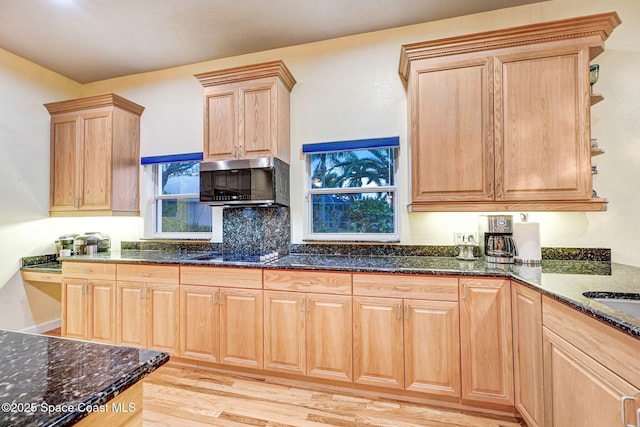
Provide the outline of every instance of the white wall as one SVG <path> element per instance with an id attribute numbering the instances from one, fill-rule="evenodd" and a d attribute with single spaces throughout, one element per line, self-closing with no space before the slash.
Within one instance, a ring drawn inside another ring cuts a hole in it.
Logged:
<path id="1" fill-rule="evenodd" d="M 640 211 L 637 189 L 640 179 L 639 127 L 640 81 L 637 77 L 640 63 L 640 3 L 636 0 L 554 0 L 541 3 L 287 48 L 196 64 L 173 69 L 99 82 L 82 87 L 85 95 L 114 90 L 146 106 L 142 127 L 142 154 L 149 155 L 202 150 L 202 88 L 191 74 L 275 59 L 283 59 L 298 82 L 291 94 L 292 186 L 292 239 L 295 244 L 303 241 L 303 220 L 304 164 L 299 155 L 302 143 L 398 135 L 401 139 L 400 165 L 404 166 L 399 183 L 403 189 L 408 185 L 406 93 L 397 74 L 400 46 L 405 43 L 617 10 L 623 21 L 606 43 L 606 51 L 595 61 L 602 66 L 597 90 L 605 95 L 605 101 L 592 108 L 592 134 L 608 153 L 593 160 L 600 172 L 594 179 L 594 188 L 611 202 L 606 213 L 531 213 L 530 220 L 541 222 L 541 237 L 543 246 L 612 247 L 614 261 L 640 266 L 640 224 L 634 212 Z M 478 213 L 407 213 L 408 194 L 400 194 L 401 214 L 401 244 L 451 244 L 454 230 L 476 230 Z"/>
<path id="2" fill-rule="evenodd" d="M 592 108 L 592 133 L 607 154 L 594 158 L 600 172 L 594 179 L 594 188 L 610 201 L 607 213 L 531 213 L 530 220 L 541 221 L 542 246 L 613 248 L 613 261 L 640 266 L 640 224 L 636 214 L 640 209 L 640 82 L 637 76 L 640 67 L 640 3 L 636 0 L 553 0 L 548 2 L 314 43 L 201 63 L 93 83 L 82 86 L 0 50 L 0 141 L 4 155 L 0 172 L 0 260 L 0 327 L 19 328 L 30 325 L 30 315 L 23 312 L 18 301 L 23 295 L 18 275 L 18 259 L 23 256 L 52 252 L 55 238 L 65 232 L 96 230 L 110 233 L 116 246 L 120 240 L 141 238 L 143 226 L 140 218 L 51 219 L 47 217 L 48 201 L 48 115 L 42 103 L 114 91 L 146 107 L 141 120 L 141 152 L 142 156 L 202 151 L 203 90 L 192 74 L 282 58 L 298 82 L 291 93 L 292 191 L 292 238 L 294 243 L 302 242 L 304 178 L 304 164 L 299 155 L 302 143 L 399 135 L 401 140 L 400 163 L 401 167 L 400 186 L 405 189 L 408 184 L 406 93 L 397 74 L 400 46 L 405 43 L 616 10 L 623 20 L 606 44 L 606 50 L 596 61 L 602 67 L 597 89 L 606 99 Z M 452 244 L 453 231 L 476 230 L 478 213 L 407 213 L 408 194 L 401 192 L 401 244 Z"/>
<path id="3" fill-rule="evenodd" d="M 139 238 L 142 224 L 140 218 L 49 218 L 49 115 L 43 103 L 78 97 L 81 92 L 81 85 L 0 49 L 0 155 L 0 328 L 11 329 L 20 329 L 52 320 L 55 312 L 50 305 L 59 306 L 59 296 L 39 284 L 23 284 L 19 272 L 20 257 L 55 253 L 54 240 L 62 234 L 95 230 L 109 232 L 116 240 Z"/>

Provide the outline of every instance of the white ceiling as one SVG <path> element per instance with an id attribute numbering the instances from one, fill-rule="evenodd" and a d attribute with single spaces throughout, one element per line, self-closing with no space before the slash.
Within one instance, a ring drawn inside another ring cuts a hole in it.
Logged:
<path id="1" fill-rule="evenodd" d="M 86 83 L 121 76 L 321 40 L 442 19 L 537 2 L 542 0 L 45 0 L 0 0 L 0 47 L 81 83 Z"/>

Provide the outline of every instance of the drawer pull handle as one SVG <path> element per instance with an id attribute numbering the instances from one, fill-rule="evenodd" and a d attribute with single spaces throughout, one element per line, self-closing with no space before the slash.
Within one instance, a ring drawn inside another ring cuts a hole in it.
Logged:
<path id="1" fill-rule="evenodd" d="M 405 286 L 397 286 L 394 288 L 398 291 L 406 292 L 411 291 L 411 287 Z"/>
<path id="2" fill-rule="evenodd" d="M 628 427 L 637 427 L 632 424 L 628 424 L 626 418 L 626 409 L 625 405 L 626 401 L 630 400 L 631 401 L 635 401 L 635 398 L 630 396 L 623 396 L 621 399 L 621 417 L 623 426 Z"/>
<path id="3" fill-rule="evenodd" d="M 41 277 L 40 275 L 40 279 L 45 280 L 50 279 L 50 276 L 46 275 L 42 275 Z"/>
<path id="4" fill-rule="evenodd" d="M 145 277 L 151 277 L 151 273 L 149 272 L 142 272 L 141 271 L 140 276 Z"/>
<path id="5" fill-rule="evenodd" d="M 93 271 L 94 270 L 90 269 L 86 268 L 88 269 L 82 269 L 81 272 L 84 273 L 92 273 Z"/>
<path id="6" fill-rule="evenodd" d="M 315 284 L 311 281 L 298 281 L 294 283 L 297 285 L 311 285 Z"/>

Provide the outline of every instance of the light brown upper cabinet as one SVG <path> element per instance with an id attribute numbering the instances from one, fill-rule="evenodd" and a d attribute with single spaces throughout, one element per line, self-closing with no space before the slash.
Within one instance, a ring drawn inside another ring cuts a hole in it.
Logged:
<path id="1" fill-rule="evenodd" d="M 277 157 L 288 163 L 290 158 L 290 92 L 296 82 L 282 60 L 197 74 L 195 76 L 205 88 L 204 119 L 204 160 L 208 161 L 266 157 Z"/>
<path id="2" fill-rule="evenodd" d="M 139 215 L 139 169 L 140 117 L 144 107 L 111 93 L 91 97 L 45 104 L 51 116 L 50 177 L 50 216 L 96 216 Z"/>
<path id="3" fill-rule="evenodd" d="M 592 198 L 590 135 L 590 106 L 592 102 L 589 80 L 589 62 L 603 51 L 604 41 L 621 21 L 615 12 L 404 45 L 401 50 L 400 75 L 407 87 L 411 137 L 412 211 L 507 211 L 512 210 L 579 211 L 606 210 L 606 199 Z"/>

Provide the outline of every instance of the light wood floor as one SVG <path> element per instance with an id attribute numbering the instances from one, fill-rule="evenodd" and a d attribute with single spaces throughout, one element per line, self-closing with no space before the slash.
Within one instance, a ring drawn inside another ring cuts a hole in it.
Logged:
<path id="1" fill-rule="evenodd" d="M 170 362 L 151 374 L 144 380 L 143 413 L 145 427 L 185 426 L 269 426 L 273 427 L 296 426 L 373 426 L 396 427 L 422 426 L 493 427 L 519 427 L 523 425 L 513 420 L 498 420 L 428 408 L 421 405 L 383 399 L 372 399 L 321 391 L 319 385 L 316 389 L 284 386 L 240 375 L 222 374 L 212 371 L 175 365 Z"/>
<path id="2" fill-rule="evenodd" d="M 403 427 L 419 426 L 434 427 L 516 427 L 527 426 L 514 419 L 495 419 L 432 408 L 421 405 L 385 399 L 372 399 L 323 391 L 320 387 L 293 387 L 276 384 L 242 375 L 223 374 L 209 370 L 187 367 L 169 362 L 144 379 L 143 398 L 143 427 L 257 426 L 280 427 L 303 426 L 358 426 Z M 45 333 L 54 336 L 60 336 L 60 329 Z"/>

